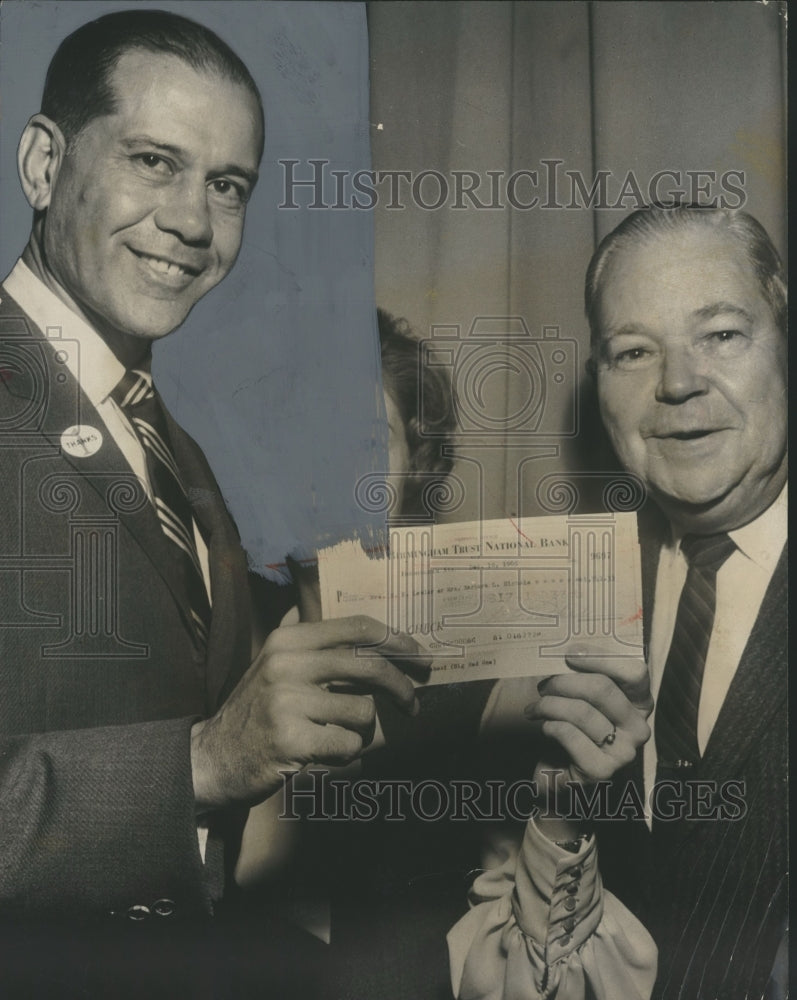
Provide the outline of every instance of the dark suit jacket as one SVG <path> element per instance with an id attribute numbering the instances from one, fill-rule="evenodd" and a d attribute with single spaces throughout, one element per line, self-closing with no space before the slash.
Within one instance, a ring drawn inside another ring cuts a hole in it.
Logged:
<path id="1" fill-rule="evenodd" d="M 205 657 L 194 648 L 175 574 L 175 563 L 154 512 L 100 418 L 59 356 L 57 343 L 49 343 L 12 299 L 0 288 L 0 777 L 0 922 L 17 929 L 30 917 L 40 929 L 48 919 L 76 924 L 98 917 L 98 926 L 138 915 L 150 923 L 179 923 L 179 916 L 209 914 L 220 886 L 207 873 L 221 874 L 212 837 L 209 865 L 204 869 L 199 855 L 190 766 L 189 733 L 193 720 L 211 714 L 248 665 L 251 654 L 246 559 L 214 478 L 197 444 L 169 418 L 172 445 L 196 519 L 208 546 L 213 604 L 209 647 Z M 76 423 L 103 432 L 103 446 L 88 458 L 68 454 L 61 446 L 62 431 Z M 63 996 L 63 982 L 50 995 Z"/>
<path id="2" fill-rule="evenodd" d="M 787 756 L 786 556 L 783 552 L 703 757 L 689 779 L 716 783 L 717 795 L 725 782 L 743 782 L 746 813 L 736 820 L 683 819 L 669 824 L 655 824 L 652 837 L 643 822 L 610 823 L 599 833 L 601 864 L 607 886 L 636 911 L 651 932 L 659 948 L 659 973 L 654 997 L 690 1000 L 731 1000 L 763 997 L 785 926 L 787 899 Z M 656 567 L 661 539 L 661 524 L 642 517 L 640 523 L 643 552 L 643 584 L 648 631 L 653 608 Z M 641 783 L 641 759 L 626 777 Z"/>

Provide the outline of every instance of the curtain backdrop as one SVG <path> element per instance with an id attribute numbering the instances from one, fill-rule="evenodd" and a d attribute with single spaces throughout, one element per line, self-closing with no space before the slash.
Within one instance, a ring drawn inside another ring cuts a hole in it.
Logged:
<path id="1" fill-rule="evenodd" d="M 606 469 L 589 386 L 583 374 L 589 339 L 582 309 L 583 275 L 596 242 L 644 198 L 659 171 L 675 171 L 681 182 L 665 174 L 652 194 L 661 200 L 679 189 L 687 201 L 724 197 L 730 208 L 743 205 L 765 225 L 780 250 L 785 252 L 785 21 L 782 5 L 753 3 L 587 2 L 374 2 L 369 5 L 372 158 L 374 170 L 411 172 L 411 179 L 396 179 L 398 198 L 383 180 L 375 212 L 377 304 L 408 318 L 420 335 L 434 338 L 435 361 L 450 365 L 461 408 L 456 472 L 466 486 L 464 504 L 447 515 L 454 519 L 540 513 L 538 490 L 557 471 Z M 529 350 L 518 320 L 502 324 L 516 344 L 514 366 L 490 339 L 502 330 L 501 322 L 473 324 L 476 317 L 521 317 L 529 332 Z M 604 199 L 589 190 L 599 172 L 606 170 Z M 503 201 L 505 208 L 477 207 L 461 188 L 471 185 L 481 206 Z M 438 171 L 450 189 L 440 208 L 443 180 L 423 171 Z M 582 481 L 582 500 L 596 502 Z M 505 183 L 516 174 L 511 200 Z M 569 173 L 582 177 L 583 195 Z M 490 184 L 506 188 L 495 199 Z"/>

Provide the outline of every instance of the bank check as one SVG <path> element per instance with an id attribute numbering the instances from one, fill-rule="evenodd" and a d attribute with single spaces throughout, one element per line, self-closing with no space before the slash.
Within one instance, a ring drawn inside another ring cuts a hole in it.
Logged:
<path id="1" fill-rule="evenodd" d="M 385 622 L 386 634 L 402 631 L 412 634 L 432 659 L 431 684 L 505 677 L 546 675 L 565 671 L 564 652 L 586 641 L 608 655 L 642 655 L 642 605 L 640 560 L 636 516 L 630 512 L 598 515 L 551 516 L 391 528 L 388 545 L 367 550 L 360 541 L 344 541 L 318 553 L 323 618 L 365 614 Z"/>

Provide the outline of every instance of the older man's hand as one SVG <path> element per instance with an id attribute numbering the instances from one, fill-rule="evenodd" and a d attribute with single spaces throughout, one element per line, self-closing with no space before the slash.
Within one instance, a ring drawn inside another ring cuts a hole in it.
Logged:
<path id="1" fill-rule="evenodd" d="M 282 771 L 295 771 L 310 763 L 337 765 L 348 763 L 357 756 L 372 737 L 376 712 L 371 695 L 379 693 L 410 714 L 417 712 L 417 698 L 408 674 L 426 677 L 431 661 L 420 654 L 418 644 L 408 635 L 387 635 L 386 625 L 368 617 L 358 617 L 281 627 L 270 634 L 257 658 L 216 715 L 193 726 L 191 738 L 191 760 L 197 808 L 214 808 L 237 802 L 251 804 L 264 799 L 283 783 Z M 379 646 L 365 655 L 357 655 L 357 647 Z"/>

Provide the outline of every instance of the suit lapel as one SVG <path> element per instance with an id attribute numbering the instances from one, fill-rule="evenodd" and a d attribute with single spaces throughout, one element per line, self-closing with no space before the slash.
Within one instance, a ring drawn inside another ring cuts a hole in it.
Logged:
<path id="1" fill-rule="evenodd" d="M 708 775 L 719 780 L 737 777 L 744 762 L 771 724 L 775 715 L 783 706 L 787 691 L 788 675 L 784 638 L 787 622 L 787 552 L 784 548 L 733 680 L 708 743 L 701 768 Z"/>
<path id="2" fill-rule="evenodd" d="M 190 610 L 171 545 L 164 535 L 154 509 L 139 482 L 97 411 L 67 367 L 57 357 L 58 343 L 47 339 L 17 304 L 3 289 L 0 305 L 0 333 L 5 347 L 18 354 L 21 350 L 36 366 L 31 377 L 12 371 L 0 388 L 31 402 L 32 413 L 37 414 L 32 432 L 37 433 L 52 446 L 54 470 L 47 478 L 53 486 L 62 479 L 61 469 L 80 492 L 79 514 L 95 513 L 99 516 L 115 515 L 123 529 L 127 531 L 146 554 L 173 594 L 188 624 L 190 620 Z M 77 424 L 99 430 L 102 435 L 102 445 L 93 455 L 72 454 L 61 445 L 61 436 L 66 429 Z M 34 403 L 40 394 L 44 405 L 37 410 Z"/>
<path id="3" fill-rule="evenodd" d="M 246 558 L 233 522 L 227 510 L 214 477 L 201 450 L 185 431 L 174 421 L 164 407 L 173 449 L 194 516 L 208 548 L 211 583 L 212 615 L 207 657 L 206 677 L 208 705 L 213 709 L 237 681 L 249 663 L 251 632 Z"/>

